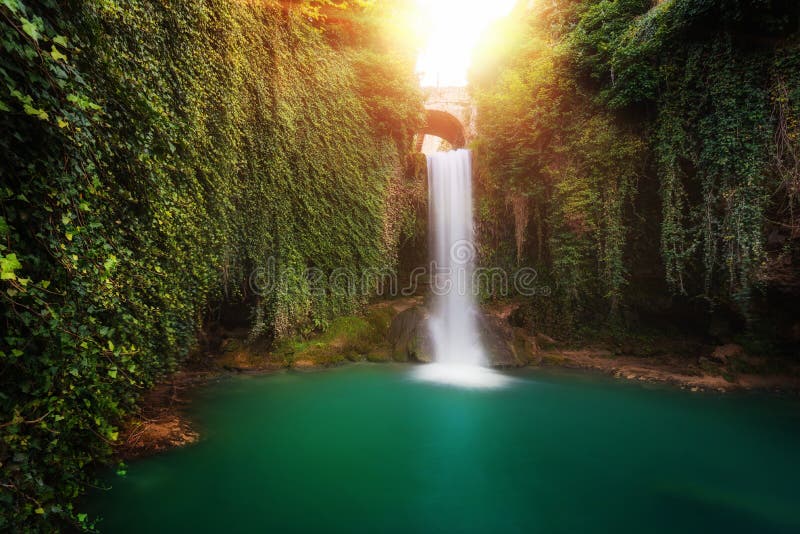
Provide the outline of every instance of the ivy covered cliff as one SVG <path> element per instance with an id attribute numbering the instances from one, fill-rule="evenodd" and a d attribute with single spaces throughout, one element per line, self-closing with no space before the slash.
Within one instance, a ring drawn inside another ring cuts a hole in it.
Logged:
<path id="1" fill-rule="evenodd" d="M 798 3 L 784 0 L 560 0 L 544 2 L 521 2 L 515 13 L 485 36 L 471 80 L 478 107 L 478 158 L 484 192 L 479 211 L 485 263 L 533 265 L 552 294 L 531 299 L 529 315 L 552 331 L 575 332 L 585 325 L 679 324 L 701 334 L 716 334 L 720 343 L 736 337 L 760 344 L 759 350 L 794 351 L 800 338 L 800 327 L 793 303 L 800 289 L 800 229 L 798 217 L 800 86 Z"/>
<path id="2" fill-rule="evenodd" d="M 73 503 L 91 479 L 91 465 L 108 456 L 122 419 L 142 392 L 177 364 L 193 346 L 202 323 L 232 306 L 244 307 L 252 335 L 273 338 L 326 324 L 332 317 L 359 308 L 362 297 L 332 287 L 312 288 L 303 274 L 306 268 L 359 270 L 389 266 L 395 256 L 399 216 L 392 211 L 411 138 L 421 116 L 421 100 L 409 51 L 399 47 L 382 25 L 404 16 L 398 3 L 180 0 L 118 2 L 6 0 L 0 4 L 0 260 L 3 268 L 0 298 L 0 529 L 23 525 L 32 530 L 89 524 Z M 282 283 L 274 291 L 254 292 L 253 273 L 270 269 Z"/>

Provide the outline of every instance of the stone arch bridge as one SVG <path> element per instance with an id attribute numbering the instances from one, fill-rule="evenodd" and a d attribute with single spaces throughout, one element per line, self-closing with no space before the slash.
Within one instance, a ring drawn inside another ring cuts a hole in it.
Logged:
<path id="1" fill-rule="evenodd" d="M 417 134 L 415 146 L 417 152 L 422 151 L 423 142 L 426 135 L 432 135 L 445 140 L 454 148 L 463 148 L 471 140 L 475 133 L 475 107 L 470 97 L 466 87 L 428 87 L 422 89 L 426 94 L 425 106 L 426 112 L 426 122 L 424 128 Z"/>

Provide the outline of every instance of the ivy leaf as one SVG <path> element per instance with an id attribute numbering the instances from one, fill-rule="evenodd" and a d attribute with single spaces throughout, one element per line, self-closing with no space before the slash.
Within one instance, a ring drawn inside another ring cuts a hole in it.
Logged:
<path id="1" fill-rule="evenodd" d="M 116 257 L 117 256 L 111 255 L 104 263 L 103 265 L 107 272 L 111 273 L 117 265 L 118 261 Z"/>
<path id="2" fill-rule="evenodd" d="M 68 42 L 66 37 L 62 35 L 58 35 L 52 39 L 53 42 L 62 46 L 66 48 L 68 47 Z"/>
<path id="3" fill-rule="evenodd" d="M 0 279 L 5 280 L 12 280 L 16 279 L 16 275 L 14 271 L 22 267 L 15 254 L 12 253 L 4 257 L 0 257 Z"/>
<path id="4" fill-rule="evenodd" d="M 2 4 L 8 8 L 12 13 L 16 14 L 18 11 L 20 7 L 19 1 L 17 0 L 2 0 Z"/>
<path id="5" fill-rule="evenodd" d="M 66 55 L 60 52 L 54 44 L 51 48 L 51 52 L 50 53 L 52 57 L 55 61 L 63 60 L 67 60 L 68 59 Z"/>
<path id="6" fill-rule="evenodd" d="M 25 104 L 31 104 L 33 100 L 30 95 L 24 95 L 18 90 L 15 89 L 11 91 L 11 96 L 17 99 L 20 103 Z"/>
<path id="7" fill-rule="evenodd" d="M 49 116 L 43 109 L 35 108 L 29 104 L 23 104 L 23 108 L 26 114 L 36 116 L 43 120 L 47 120 Z"/>
<path id="8" fill-rule="evenodd" d="M 85 110 L 99 110 L 102 108 L 90 100 L 86 96 L 72 93 L 67 95 L 67 100 L 72 103 L 77 105 L 80 109 Z"/>
<path id="9" fill-rule="evenodd" d="M 20 20 L 22 21 L 22 31 L 36 41 L 38 41 L 40 34 L 36 24 L 32 22 L 26 18 L 22 17 Z"/>

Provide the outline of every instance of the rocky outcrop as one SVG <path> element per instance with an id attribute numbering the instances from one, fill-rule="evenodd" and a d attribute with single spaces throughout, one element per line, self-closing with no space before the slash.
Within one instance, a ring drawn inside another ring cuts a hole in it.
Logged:
<path id="1" fill-rule="evenodd" d="M 480 314 L 478 321 L 479 333 L 492 367 L 518 367 L 526 365 L 535 358 L 538 348 L 535 338 L 526 335 L 523 329 L 513 327 L 503 318 L 487 314 Z M 429 362 L 433 361 L 433 346 L 427 324 L 430 314 L 426 307 L 420 305 L 408 309 L 396 315 L 392 321 L 388 336 L 393 358 L 397 361 Z"/>
<path id="2" fill-rule="evenodd" d="M 393 319 L 389 329 L 388 338 L 391 348 L 392 358 L 397 361 L 412 361 L 429 363 L 433 361 L 433 352 L 432 343 L 427 326 L 429 314 L 425 306 L 415 306 L 398 313 Z"/>
<path id="3" fill-rule="evenodd" d="M 488 356 L 493 367 L 519 367 L 527 365 L 535 347 L 535 341 L 529 340 L 522 329 L 513 327 L 505 320 L 499 317 L 484 314 L 479 317 L 479 332 Z"/>

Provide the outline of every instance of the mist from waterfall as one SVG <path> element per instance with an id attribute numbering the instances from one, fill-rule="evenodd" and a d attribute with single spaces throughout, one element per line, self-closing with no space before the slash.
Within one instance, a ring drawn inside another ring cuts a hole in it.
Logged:
<path id="1" fill-rule="evenodd" d="M 434 269 L 431 273 L 432 308 L 428 324 L 433 344 L 435 363 L 424 367 L 420 372 L 425 379 L 471 387 L 496 387 L 506 380 L 503 376 L 487 368 L 488 360 L 481 342 L 478 327 L 478 313 L 472 284 L 473 280 L 475 254 L 472 203 L 472 175 L 470 150 L 460 149 L 447 152 L 439 152 L 428 155 L 429 228 L 432 264 Z"/>

